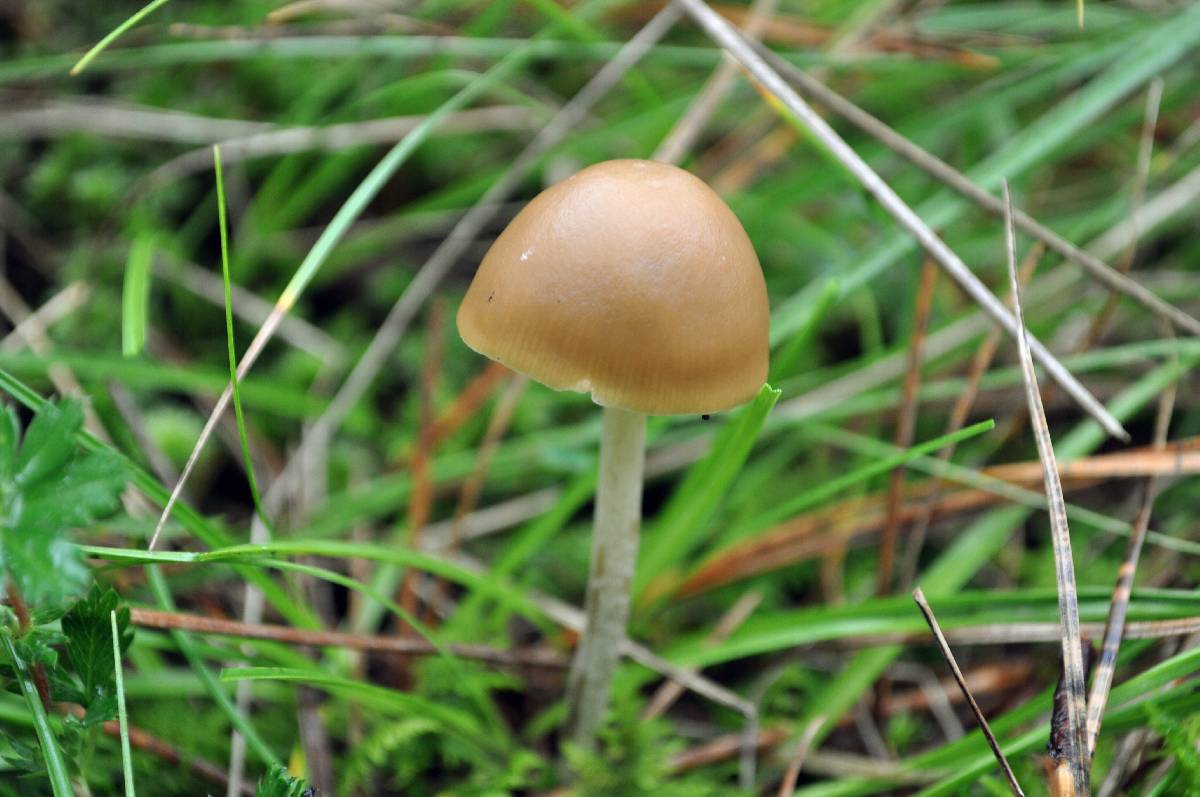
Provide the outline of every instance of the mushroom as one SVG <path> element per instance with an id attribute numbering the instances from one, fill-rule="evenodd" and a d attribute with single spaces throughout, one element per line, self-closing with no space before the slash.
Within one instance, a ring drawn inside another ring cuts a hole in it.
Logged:
<path id="1" fill-rule="evenodd" d="M 511 222 L 486 253 L 458 311 L 457 324 L 462 339 L 472 349 L 554 389 L 587 392 L 604 410 L 585 627 L 567 682 L 567 739 L 589 748 L 605 712 L 627 622 L 640 523 L 646 415 L 706 414 L 730 408 L 751 399 L 765 381 L 768 367 L 768 301 L 763 276 L 751 243 L 735 215 L 702 180 L 677 167 L 646 160 L 614 160 L 594 165 L 538 194 Z"/>

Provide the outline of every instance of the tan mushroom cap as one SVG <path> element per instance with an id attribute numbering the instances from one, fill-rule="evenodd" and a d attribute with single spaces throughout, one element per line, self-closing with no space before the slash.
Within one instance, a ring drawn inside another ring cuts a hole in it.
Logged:
<path id="1" fill-rule="evenodd" d="M 590 392 L 595 403 L 653 414 L 705 413 L 726 409 L 751 399 L 767 378 L 769 309 L 763 274 L 751 243 L 736 216 L 702 180 L 674 166 L 644 160 L 616 160 L 596 164 L 539 194 L 512 221 L 487 252 L 456 315 L 459 333 L 470 348 L 553 388 Z"/>

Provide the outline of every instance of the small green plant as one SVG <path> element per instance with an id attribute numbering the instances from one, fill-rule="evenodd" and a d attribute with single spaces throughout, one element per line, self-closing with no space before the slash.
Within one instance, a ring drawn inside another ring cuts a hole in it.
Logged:
<path id="1" fill-rule="evenodd" d="M 8 688 L 24 697 L 35 719 L 43 761 L 38 762 L 29 747 L 7 738 L 0 748 L 0 759 L 20 773 L 48 772 L 55 795 L 72 793 L 66 760 L 74 761 L 86 779 L 99 725 L 116 717 L 118 708 L 111 614 L 116 611 L 118 644 L 123 651 L 133 642 L 128 609 L 119 605 L 117 593 L 96 586 L 64 612 L 68 601 L 86 590 L 92 576 L 68 532 L 115 512 L 126 480 L 126 472 L 118 457 L 108 452 L 84 452 L 77 441 L 84 414 L 76 401 L 48 404 L 34 419 L 22 438 L 18 416 L 11 406 L 0 412 L 0 558 L 9 600 L 1 633 L 8 656 L 1 671 Z M 69 714 L 56 735 L 48 717 L 52 706 L 63 702 L 83 708 L 80 715 Z M 60 631 L 50 625 L 61 617 Z"/>
<path id="2" fill-rule="evenodd" d="M 8 580 L 27 607 L 51 610 L 86 589 L 91 575 L 67 532 L 114 513 L 126 480 L 125 470 L 118 456 L 106 451 L 81 452 L 77 439 L 84 415 L 78 402 L 68 401 L 48 405 L 33 420 L 22 439 L 18 417 L 12 406 L 0 411 L 0 563 Z"/>
<path id="3" fill-rule="evenodd" d="M 292 777 L 284 766 L 276 765 L 269 770 L 258 782 L 255 792 L 256 797 L 314 797 L 316 793 L 303 779 Z"/>

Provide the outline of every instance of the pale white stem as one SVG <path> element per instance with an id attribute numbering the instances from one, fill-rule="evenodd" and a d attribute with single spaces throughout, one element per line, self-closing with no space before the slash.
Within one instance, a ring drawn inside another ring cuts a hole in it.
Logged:
<path id="1" fill-rule="evenodd" d="M 630 586 L 636 563 L 639 536 L 645 439 L 645 416 L 640 413 L 605 407 L 594 521 L 591 565 L 585 603 L 586 623 L 567 681 L 568 718 L 567 739 L 589 749 L 608 707 L 611 683 L 624 641 L 630 603 Z"/>

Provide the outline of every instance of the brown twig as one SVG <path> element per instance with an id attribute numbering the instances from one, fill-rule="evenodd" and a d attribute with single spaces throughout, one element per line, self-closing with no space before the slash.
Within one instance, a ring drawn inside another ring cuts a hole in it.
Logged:
<path id="1" fill-rule="evenodd" d="M 857 497 L 798 516 L 716 552 L 674 584 L 662 584 L 663 593 L 685 598 L 742 579 L 796 564 L 803 559 L 825 555 L 852 540 L 879 529 L 884 520 L 882 499 L 876 494 L 865 498 Z M 901 523 L 908 522 L 926 509 L 924 501 L 934 488 L 942 492 L 933 510 L 940 518 L 1010 500 L 1034 507 L 1044 506 L 1044 496 L 1025 487 L 1042 480 L 1041 462 L 1024 462 L 995 466 L 981 470 L 943 473 L 940 478 L 965 484 L 968 488 L 945 493 L 933 479 L 910 488 L 900 509 Z M 1200 472 L 1200 453 L 1190 439 L 1170 444 L 1169 450 L 1158 453 L 1141 449 L 1081 459 L 1063 466 L 1059 473 L 1072 490 L 1091 486 L 1103 479 L 1159 474 L 1170 475 Z M 1148 531 L 1147 538 L 1158 545 L 1177 545 L 1176 540 Z M 1113 518 L 1113 526 L 1124 525 L 1132 534 L 1132 527 Z"/>
<path id="2" fill-rule="evenodd" d="M 903 398 L 897 412 L 895 446 L 906 450 L 912 443 L 918 408 L 918 394 L 921 378 L 922 350 L 931 309 L 938 271 L 934 262 L 927 259 L 921 269 L 909 354 L 908 366 L 903 385 Z M 890 473 L 887 497 L 887 514 L 881 534 L 877 588 L 877 594 L 886 596 L 891 590 L 895 567 L 895 554 L 900 525 L 899 514 L 901 496 L 905 478 L 905 468 L 897 467 Z"/>
<path id="3" fill-rule="evenodd" d="M 913 597 L 926 621 L 935 640 L 953 675 L 964 697 L 971 709 L 989 746 L 993 753 L 1013 793 L 1019 797 L 1024 797 L 1024 793 L 1019 784 L 1003 752 L 979 706 L 967 685 L 961 670 L 928 602 L 918 586 L 913 593 Z"/>
<path id="4" fill-rule="evenodd" d="M 1017 338 L 1020 362 L 1026 387 L 1028 408 L 1039 456 L 1043 463 L 1046 498 L 1048 502 L 1055 562 L 1062 636 L 1063 677 L 1067 699 L 1067 720 L 1066 750 L 1076 794 L 1082 796 L 1090 794 L 1090 777 L 1086 739 L 1086 685 L 1078 611 L 1078 601 L 1065 501 L 1046 418 L 1039 393 L 1021 308 L 1020 289 L 1017 277 L 1015 231 L 1012 223 L 1011 198 L 1006 180 L 1003 189 L 1006 210 L 1005 223 L 1006 253 L 1015 315 L 1018 326 Z"/>
<path id="5" fill-rule="evenodd" d="M 797 744 L 796 749 L 791 757 L 778 791 L 778 797 L 792 797 L 799 775 L 810 752 L 813 742 L 825 721 L 824 715 L 819 715 L 812 719 L 806 727 Z"/>
<path id="6" fill-rule="evenodd" d="M 437 648 L 424 639 L 305 629 L 269 624 L 253 624 L 189 614 L 140 608 L 131 608 L 131 622 L 137 626 L 167 630 L 174 629 L 239 638 L 267 640 L 309 647 L 332 647 L 363 651 L 423 655 L 438 654 Z M 557 651 L 546 649 L 508 651 L 481 645 L 446 645 L 446 649 L 455 656 L 496 664 L 555 669 L 564 669 L 568 663 L 567 657 Z"/>

